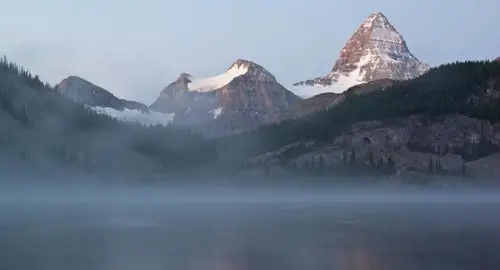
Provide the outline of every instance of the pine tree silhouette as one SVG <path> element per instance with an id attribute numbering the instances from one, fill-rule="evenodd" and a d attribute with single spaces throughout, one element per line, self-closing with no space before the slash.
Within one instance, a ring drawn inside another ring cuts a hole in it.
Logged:
<path id="1" fill-rule="evenodd" d="M 356 164 L 356 153 L 354 147 L 351 151 L 351 155 L 349 163 L 352 165 Z"/>
<path id="2" fill-rule="evenodd" d="M 390 155 L 387 160 L 387 167 L 388 171 L 393 171 L 395 168 L 395 163 Z"/>
<path id="3" fill-rule="evenodd" d="M 434 174 L 434 163 L 432 157 L 431 158 L 428 165 L 428 172 L 432 174 L 433 172 Z"/>
<path id="4" fill-rule="evenodd" d="M 381 169 L 383 167 L 384 163 L 382 157 L 379 157 L 377 162 L 376 167 L 377 169 Z"/>
<path id="5" fill-rule="evenodd" d="M 374 156 L 372 152 L 370 150 L 368 153 L 368 158 L 370 166 L 372 166 L 374 169 L 376 166 L 374 159 Z"/>

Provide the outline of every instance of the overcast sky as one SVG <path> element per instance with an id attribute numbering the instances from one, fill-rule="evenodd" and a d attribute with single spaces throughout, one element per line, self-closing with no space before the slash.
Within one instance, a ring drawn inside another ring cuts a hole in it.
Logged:
<path id="1" fill-rule="evenodd" d="M 489 59 L 500 56 L 500 0 L 455 0 L 451 1 L 419 0 L 246 0 L 81 0 L 0 0 L 0 53 L 40 75 L 42 79 L 54 84 L 69 75 L 77 75 L 109 90 L 119 97 L 136 100 L 150 104 L 168 83 L 176 79 L 181 72 L 187 72 L 197 77 L 210 76 L 222 72 L 237 58 L 252 60 L 262 65 L 271 72 L 285 85 L 298 81 L 324 75 L 329 72 L 341 49 L 348 39 L 370 13 L 377 11 L 383 12 L 404 37 L 412 53 L 422 61 L 434 66 L 442 63 L 459 60 Z"/>

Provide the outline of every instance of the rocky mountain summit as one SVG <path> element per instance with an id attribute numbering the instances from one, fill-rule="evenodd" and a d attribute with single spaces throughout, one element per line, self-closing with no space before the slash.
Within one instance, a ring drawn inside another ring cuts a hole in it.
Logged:
<path id="1" fill-rule="evenodd" d="M 340 56 L 332 69 L 326 76 L 299 82 L 294 84 L 294 92 L 304 97 L 308 97 L 325 92 L 342 93 L 350 87 L 359 84 L 380 79 L 405 80 L 413 78 L 423 74 L 429 69 L 429 66 L 421 62 L 410 52 L 405 41 L 402 36 L 383 14 L 379 12 L 375 12 L 368 17 L 361 25 L 357 31 L 351 36 L 347 43 L 341 51 Z"/>
<path id="2" fill-rule="evenodd" d="M 200 127 L 205 131 L 211 134 L 231 134 L 253 129 L 263 124 L 277 122 L 290 105 L 301 99 L 283 87 L 270 72 L 263 67 L 253 62 L 241 59 L 237 59 L 223 74 L 207 78 L 196 78 L 186 73 L 182 73 L 177 79 L 162 90 L 158 99 L 149 108 L 158 112 L 175 114 L 174 124 Z"/>
<path id="3" fill-rule="evenodd" d="M 118 98 L 110 92 L 101 87 L 97 86 L 86 80 L 76 76 L 69 76 L 61 81 L 56 88 L 59 92 L 74 101 L 93 107 L 107 107 L 122 111 L 125 109 L 136 110 L 147 112 L 149 111 L 148 106 L 139 102 L 122 99 Z"/>

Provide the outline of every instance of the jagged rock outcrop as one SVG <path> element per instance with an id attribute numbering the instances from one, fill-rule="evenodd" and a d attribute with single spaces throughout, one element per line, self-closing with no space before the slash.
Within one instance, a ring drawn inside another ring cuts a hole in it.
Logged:
<path id="1" fill-rule="evenodd" d="M 246 60 L 238 59 L 222 74 L 212 77 L 199 79 L 185 73 L 181 74 L 178 79 L 162 90 L 158 99 L 150 106 L 150 110 L 166 113 L 175 113 L 174 124 L 191 126 L 200 128 L 207 134 L 218 135 L 235 133 L 253 129 L 261 125 L 279 121 L 290 105 L 301 99 L 283 87 L 269 71 L 257 64 Z"/>
<path id="2" fill-rule="evenodd" d="M 61 81 L 56 87 L 57 91 L 74 101 L 93 107 L 107 107 L 122 111 L 125 109 L 136 110 L 147 112 L 150 111 L 146 105 L 139 102 L 120 99 L 108 91 L 88 81 L 76 76 L 69 76 Z"/>
<path id="3" fill-rule="evenodd" d="M 332 69 L 326 76 L 299 82 L 294 84 L 291 90 L 303 97 L 307 97 L 326 92 L 341 93 L 345 91 L 350 87 L 358 84 L 381 79 L 406 80 L 419 76 L 428 70 L 429 66 L 419 61 L 409 50 L 405 41 L 401 35 L 382 13 L 378 12 L 372 14 L 366 19 L 355 33 L 351 37 L 341 51 L 340 56 Z"/>

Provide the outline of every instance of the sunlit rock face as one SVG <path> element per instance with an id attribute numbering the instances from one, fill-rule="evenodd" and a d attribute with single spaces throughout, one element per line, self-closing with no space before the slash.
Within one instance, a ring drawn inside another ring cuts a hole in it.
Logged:
<path id="1" fill-rule="evenodd" d="M 429 69 L 428 65 L 421 62 L 410 52 L 405 41 L 402 36 L 382 13 L 377 12 L 372 14 L 363 22 L 359 28 L 350 38 L 347 43 L 343 48 L 331 71 L 325 76 L 299 82 L 294 84 L 292 90 L 300 96 L 306 97 L 315 95 L 326 92 L 341 93 L 353 86 L 359 84 L 381 79 L 404 80 L 414 78 L 423 74 Z"/>

